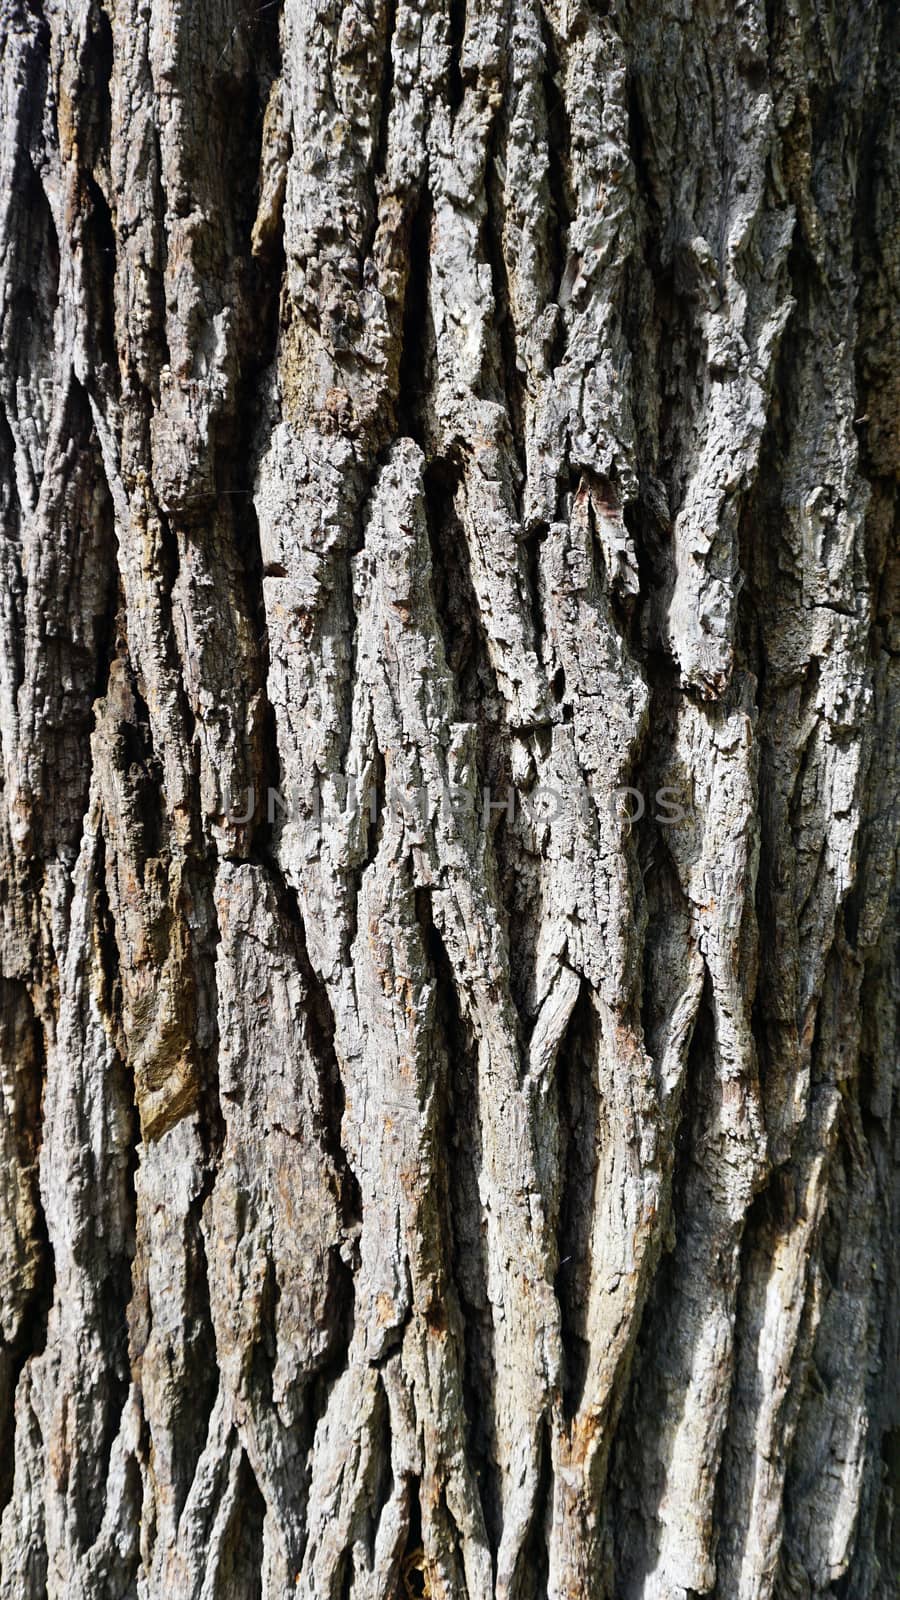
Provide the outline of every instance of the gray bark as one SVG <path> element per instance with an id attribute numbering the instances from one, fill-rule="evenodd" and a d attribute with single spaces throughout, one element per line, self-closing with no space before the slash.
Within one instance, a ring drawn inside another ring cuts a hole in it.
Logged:
<path id="1" fill-rule="evenodd" d="M 869 0 L 424 0 L 235 1 L 3 0 L 0 6 L 0 746 L 0 1595 L 3 1600 L 404 1600 L 420 1594 L 452 1600 L 889 1600 L 900 1577 L 900 1132 L 896 864 L 900 209 L 897 7 Z"/>

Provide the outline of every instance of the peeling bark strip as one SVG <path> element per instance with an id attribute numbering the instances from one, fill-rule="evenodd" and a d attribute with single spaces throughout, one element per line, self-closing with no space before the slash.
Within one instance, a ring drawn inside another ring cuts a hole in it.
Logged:
<path id="1" fill-rule="evenodd" d="M 890 1600 L 900 1579 L 900 1100 L 896 879 L 900 210 L 900 11 L 880 1 L 390 0 L 0 2 L 0 1600 L 826 1600 Z"/>

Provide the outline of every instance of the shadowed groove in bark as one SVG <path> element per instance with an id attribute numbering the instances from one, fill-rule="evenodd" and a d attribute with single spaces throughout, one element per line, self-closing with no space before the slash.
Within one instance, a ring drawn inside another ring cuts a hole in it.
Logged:
<path id="1" fill-rule="evenodd" d="M 18 778 L 36 856 L 57 849 L 74 865 L 87 801 L 90 773 L 91 689 L 95 682 L 98 659 L 108 653 L 109 617 L 115 570 L 112 509 L 86 394 L 70 371 L 55 425 L 65 456 L 48 499 L 48 510 L 65 520 L 68 536 L 43 554 L 40 572 L 27 568 L 23 611 L 24 633 L 30 639 L 21 666 L 33 681 L 19 691 L 18 717 L 31 749 Z M 39 583 L 48 587 L 47 602 L 38 609 L 36 598 Z M 57 773 L 72 771 L 70 784 L 57 785 Z"/>
<path id="2" fill-rule="evenodd" d="M 317 1064 L 326 1118 L 318 1130 L 341 1178 L 340 1206 L 345 1226 L 350 1228 L 361 1219 L 361 1198 L 358 1182 L 344 1150 L 341 1135 L 345 1093 L 335 1049 L 335 1021 L 326 986 L 314 971 L 307 948 L 303 917 L 296 892 L 286 880 L 274 858 L 268 854 L 264 859 L 281 912 L 290 928 L 293 941 L 293 952 L 305 990 L 305 1020 L 309 1029 L 313 1056 Z M 336 1317 L 336 1328 L 352 1325 L 353 1283 L 345 1264 L 336 1256 L 334 1263 L 338 1276 L 347 1280 L 337 1299 L 342 1311 Z"/>
<path id="3" fill-rule="evenodd" d="M 446 660 L 455 681 L 461 717 L 483 727 L 498 716 L 496 677 L 490 660 L 487 636 L 472 580 L 471 563 L 466 534 L 458 508 L 458 497 L 464 493 L 465 463 L 457 454 L 432 459 L 425 468 L 424 481 L 432 562 L 432 579 L 436 609 L 441 623 Z"/>
<path id="4" fill-rule="evenodd" d="M 383 1381 L 379 1378 L 372 1424 L 373 1437 L 378 1441 L 375 1452 L 377 1467 L 374 1484 L 367 1538 L 370 1560 L 374 1558 L 375 1546 L 383 1515 L 391 1500 L 395 1487 L 391 1462 L 391 1452 L 390 1411 Z"/>
<path id="5" fill-rule="evenodd" d="M 220 1591 L 228 1595 L 228 1600 L 262 1600 L 263 1528 L 265 1513 L 265 1502 L 246 1453 L 241 1452 L 232 1508 L 223 1543 L 220 1572 Z"/>
<path id="6" fill-rule="evenodd" d="M 636 415 L 636 462 L 639 484 L 638 501 L 629 501 L 624 508 L 624 522 L 634 542 L 639 582 L 639 594 L 630 639 L 632 649 L 642 664 L 652 692 L 660 676 L 671 678 L 671 665 L 660 636 L 660 610 L 671 575 L 672 510 L 662 465 L 660 434 L 662 387 L 660 367 L 671 339 L 671 324 L 660 310 L 666 279 L 660 260 L 660 237 L 664 228 L 644 150 L 646 136 L 641 105 L 642 88 L 639 72 L 631 70 L 628 77 L 629 150 L 635 177 L 635 228 L 637 239 L 623 287 L 623 323 L 634 374 L 633 387 Z"/>
<path id="7" fill-rule="evenodd" d="M 514 311 L 511 301 L 505 250 L 505 156 L 508 133 L 502 108 L 495 112 L 485 158 L 485 214 L 481 229 L 482 245 L 490 268 L 494 306 L 494 326 L 496 337 L 496 384 L 508 418 L 511 441 L 516 463 L 516 495 L 518 514 L 521 518 L 521 491 L 526 471 L 524 428 L 525 385 L 519 359 Z"/>
<path id="8" fill-rule="evenodd" d="M 417 915 L 435 986 L 435 1032 L 443 1059 L 445 1080 L 438 1090 L 443 1102 L 438 1134 L 444 1154 L 443 1178 L 446 1238 L 445 1245 L 463 1323 L 463 1394 L 469 1450 L 474 1463 L 484 1521 L 495 1560 L 501 1527 L 500 1487 L 496 1461 L 494 1402 L 494 1337 L 479 1179 L 483 1158 L 477 1041 L 461 1010 L 459 990 L 441 934 L 433 919 L 429 894 L 416 891 Z"/>
<path id="9" fill-rule="evenodd" d="M 406 1540 L 400 1563 L 399 1584 L 395 1600 L 413 1600 L 427 1595 L 426 1566 L 422 1542 L 421 1501 L 420 1497 L 421 1485 L 418 1477 L 412 1475 L 408 1481 L 409 1513 Z"/>
<path id="10" fill-rule="evenodd" d="M 15 443 L 4 407 L 0 404 L 0 512 L 3 529 L 1 550 L 4 570 L 4 624 L 11 695 L 17 696 L 24 676 L 24 614 L 25 584 L 21 559 L 22 513 L 15 468 Z"/>
<path id="11" fill-rule="evenodd" d="M 99 388 L 120 391 L 120 373 L 115 340 L 114 286 L 116 266 L 116 237 L 109 200 L 97 176 L 105 180 L 109 164 L 112 121 L 111 83 L 114 55 L 111 21 L 106 11 L 97 5 L 85 36 L 79 68 L 78 95 L 80 106 L 81 203 L 84 209 L 82 253 L 83 267 L 89 287 L 89 300 L 102 366 L 97 375 Z"/>
<path id="12" fill-rule="evenodd" d="M 214 1366 L 216 1345 L 210 1305 L 209 1266 L 202 1225 L 203 1209 L 214 1180 L 211 1165 L 202 1192 L 190 1209 L 184 1221 L 184 1246 L 188 1291 L 183 1313 L 184 1332 L 180 1378 L 168 1419 L 177 1476 L 173 1484 L 176 1516 L 182 1513 L 202 1456 L 218 1388 L 218 1376 Z M 130 1331 L 139 1353 L 151 1327 L 136 1318 Z M 140 1319 L 146 1307 L 142 1304 L 137 1315 Z"/>
<path id="13" fill-rule="evenodd" d="M 378 132 L 372 172 L 372 223 L 368 235 L 364 240 L 360 253 L 360 264 L 361 270 L 370 256 L 376 233 L 381 184 L 386 170 L 391 109 L 394 83 L 393 47 L 397 21 L 397 0 L 386 0 L 383 10 L 384 26 L 384 38 L 379 43 L 382 51 L 383 67 L 379 93 L 379 115 Z"/>
<path id="14" fill-rule="evenodd" d="M 755 677 L 755 701 L 759 714 L 759 810 L 761 834 L 760 869 L 757 876 L 755 898 L 758 923 L 764 929 L 778 920 L 782 886 L 777 865 L 780 797 L 783 785 L 780 730 L 791 690 L 769 660 L 769 632 L 766 622 L 767 597 L 778 556 L 780 501 L 778 466 L 790 436 L 796 399 L 794 377 L 807 344 L 802 313 L 810 264 L 797 234 L 790 255 L 791 292 L 799 302 L 782 339 L 776 374 L 775 395 L 761 443 L 758 476 L 743 506 L 739 530 L 741 568 L 746 577 L 740 597 L 737 640 L 740 657 Z M 786 1018 L 776 992 L 782 984 L 785 952 L 764 941 L 753 1012 L 754 1030 L 763 1087 L 786 1049 L 791 1049 L 790 1032 L 796 1033 L 796 1018 Z M 804 696 L 814 691 L 819 675 L 817 658 L 812 656 L 804 673 Z"/>
<path id="15" fill-rule="evenodd" d="M 530 601 L 535 653 L 539 661 L 543 662 L 543 649 L 545 634 L 545 614 L 540 579 L 540 557 L 541 547 L 549 535 L 549 528 L 546 522 L 539 522 L 530 531 L 524 543 L 527 554 L 528 576 L 528 589 Z"/>
<path id="16" fill-rule="evenodd" d="M 611 1464 L 611 1518 L 616 1594 L 627 1600 L 643 1594 L 645 1582 L 660 1560 L 662 1524 L 660 1515 L 668 1485 L 671 1416 L 667 1414 L 666 1378 L 661 1370 L 661 1356 L 682 1276 L 678 1269 L 677 1247 L 686 1230 L 688 1193 L 697 1152 L 691 1114 L 699 1102 L 696 1079 L 704 1072 L 713 1050 L 714 1028 L 710 980 L 707 973 L 687 1055 L 684 1086 L 672 1139 L 666 1213 L 660 1220 L 663 1229 L 662 1252 L 640 1319 Z"/>
<path id="17" fill-rule="evenodd" d="M 92 242 L 86 251 L 87 259 L 86 269 L 90 277 L 98 348 L 112 384 L 118 390 L 119 375 L 115 344 L 113 291 L 116 254 L 115 235 L 109 203 L 95 179 L 88 174 L 85 179 L 85 204 L 89 220 L 88 227 Z"/>
<path id="18" fill-rule="evenodd" d="M 547 1538 L 548 1524 L 552 1515 L 553 1472 L 551 1454 L 551 1428 L 546 1421 L 542 1427 L 539 1448 L 539 1473 L 532 1517 L 524 1545 L 522 1563 L 522 1600 L 540 1600 L 547 1591 L 549 1576 L 549 1554 Z"/>
<path id="19" fill-rule="evenodd" d="M 45 352 L 52 346 L 52 328 L 59 295 L 60 247 L 54 218 L 44 186 L 29 154 L 23 153 L 14 191 L 17 210 L 22 216 L 22 228 L 15 241 L 20 261 L 18 277 L 6 323 L 7 348 L 21 375 L 40 379 L 48 371 Z M 44 405 L 50 409 L 48 395 Z"/>
<path id="20" fill-rule="evenodd" d="M 467 0 L 449 0 L 448 17 L 448 67 L 447 74 L 448 100 L 451 112 L 455 115 L 462 103 L 465 89 L 461 65 L 461 54 L 465 35 L 467 19 Z"/>
<path id="21" fill-rule="evenodd" d="M 623 37 L 635 49 L 635 64 L 628 73 L 627 96 L 630 154 L 637 183 L 636 218 L 640 253 L 626 279 L 625 297 L 629 347 L 638 377 L 634 387 L 638 405 L 649 410 L 648 427 L 638 429 L 637 448 L 642 467 L 644 526 L 650 549 L 643 558 L 654 573 L 654 585 L 663 575 L 671 581 L 671 552 L 666 537 L 682 503 L 689 464 L 684 457 L 695 436 L 699 402 L 694 398 L 705 382 L 702 320 L 691 289 L 688 266 L 679 258 L 683 232 L 692 224 L 680 211 L 676 175 L 666 163 L 672 149 L 653 140 L 653 100 L 658 87 L 654 73 L 669 74 L 671 62 L 658 62 L 641 34 L 642 18 L 638 14 L 621 22 Z M 661 517 L 659 484 L 667 501 Z"/>
<path id="22" fill-rule="evenodd" d="M 408 226 L 408 265 L 404 293 L 397 401 L 397 427 L 400 434 L 413 438 L 422 446 L 425 426 L 424 408 L 431 385 L 430 366 L 434 343 L 434 333 L 429 307 L 429 276 L 431 268 L 431 238 L 433 223 L 433 200 L 428 187 L 424 186 L 411 200 L 412 214 Z"/>
<path id="23" fill-rule="evenodd" d="M 101 163 L 108 164 L 112 122 L 111 81 L 114 61 L 114 45 L 110 16 L 103 6 L 95 1 L 91 6 L 90 23 L 85 32 L 79 68 L 80 127 L 82 160 L 86 169 L 94 169 Z"/>
<path id="24" fill-rule="evenodd" d="M 24 1243 L 30 1257 L 29 1284 L 4 1283 L 6 1317 L 15 1309 L 18 1327 L 12 1342 L 0 1342 L 0 1514 L 9 1502 L 13 1487 L 15 1422 L 13 1407 L 20 1378 L 29 1360 L 42 1354 L 46 1347 L 48 1316 L 54 1293 L 54 1260 L 37 1181 L 37 1164 L 42 1138 L 42 1097 L 46 1067 L 43 1034 L 26 987 L 18 980 L 4 978 L 0 984 L 0 1053 L 4 1067 L 12 1065 L 19 1092 L 7 1112 L 14 1141 L 9 1170 L 21 1172 L 30 1201 L 29 1234 Z M 8 1091 L 4 1081 L 4 1099 Z"/>
<path id="25" fill-rule="evenodd" d="M 251 825 L 250 850 L 268 856 L 272 843 L 272 824 L 267 800 L 272 790 L 281 791 L 275 714 L 266 692 L 270 661 L 263 580 L 264 574 L 258 518 L 253 496 L 254 448 L 260 426 L 263 403 L 263 378 L 274 357 L 278 342 L 280 285 L 285 269 L 283 208 L 259 261 L 247 261 L 246 305 L 238 356 L 238 379 L 233 410 L 220 431 L 215 463 L 217 495 L 242 573 L 246 613 L 255 632 L 256 653 L 254 686 L 260 697 L 258 747 L 252 751 L 248 781 L 255 794 L 255 814 Z M 255 153 L 247 163 L 248 184 L 252 172 L 241 233 L 245 255 L 249 254 L 251 218 L 250 195 L 254 191 L 262 144 L 262 120 L 259 114 L 254 121 Z"/>
<path id="26" fill-rule="evenodd" d="M 555 1286 L 561 1314 L 561 1333 L 564 1362 L 563 1395 L 564 1415 L 569 1422 L 576 1415 L 582 1397 L 589 1356 L 587 1318 L 591 1260 L 591 1229 L 597 1201 L 597 1151 L 603 1136 L 602 1106 L 596 1081 L 595 1063 L 598 1041 L 598 1023 L 588 984 L 583 984 L 557 1057 L 556 1117 L 559 1158 L 559 1210 L 557 1226 L 557 1268 Z"/>
<path id="27" fill-rule="evenodd" d="M 542 87 L 547 118 L 550 198 L 553 224 L 553 247 L 551 300 L 560 303 L 568 260 L 568 239 L 574 213 L 574 205 L 571 190 L 571 120 L 566 101 L 563 64 L 552 24 L 542 6 L 540 12 L 540 26 L 544 52 L 545 69 Z M 558 365 L 562 358 L 566 344 L 565 325 L 561 319 L 551 365 Z"/>

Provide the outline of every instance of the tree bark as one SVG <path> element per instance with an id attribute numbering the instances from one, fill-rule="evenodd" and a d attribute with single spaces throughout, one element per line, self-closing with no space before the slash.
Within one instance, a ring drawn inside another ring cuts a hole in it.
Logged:
<path id="1" fill-rule="evenodd" d="M 0 290 L 0 875 L 0 1595 L 3 1600 L 411 1600 L 769 1600 L 890 1600 L 900 1575 L 900 1131 L 896 863 L 900 210 L 897 121 L 900 10 L 871 0 L 424 0 L 335 1 L 1 0 Z"/>

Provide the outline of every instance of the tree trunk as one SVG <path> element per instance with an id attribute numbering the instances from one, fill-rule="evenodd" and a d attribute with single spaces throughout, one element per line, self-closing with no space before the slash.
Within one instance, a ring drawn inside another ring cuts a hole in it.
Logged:
<path id="1" fill-rule="evenodd" d="M 900 451 L 898 8 L 870 0 L 454 0 L 267 0 L 2 2 L 0 859 L 0 1285 L 0 1594 L 4 1600 L 411 1600 L 739 1600 L 895 1597 L 900 1569 L 900 1095 L 896 897 L 896 490 Z"/>

